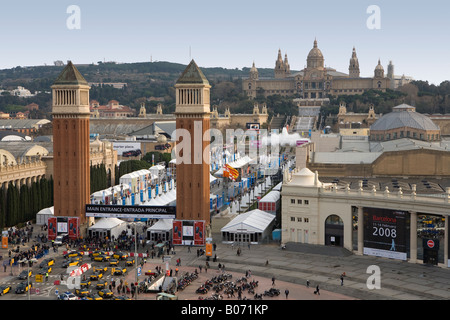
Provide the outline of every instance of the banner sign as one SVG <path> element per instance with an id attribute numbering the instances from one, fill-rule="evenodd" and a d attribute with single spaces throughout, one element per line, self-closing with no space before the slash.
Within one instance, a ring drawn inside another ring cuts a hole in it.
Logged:
<path id="1" fill-rule="evenodd" d="M 375 208 L 364 208 L 364 254 L 403 260 L 407 260 L 406 239 L 406 223 L 407 213 L 403 211 L 399 211 Z"/>
<path id="2" fill-rule="evenodd" d="M 68 231 L 69 239 L 74 240 L 78 239 L 79 234 L 78 221 L 80 219 L 71 217 L 71 218 L 68 219 Z"/>
<path id="3" fill-rule="evenodd" d="M 104 217 L 127 218 L 139 218 L 162 219 L 175 219 L 176 215 L 176 206 L 131 206 L 109 205 L 98 205 L 88 204 L 85 208 L 86 213 L 86 217 Z"/>
<path id="4" fill-rule="evenodd" d="M 201 220 L 173 220 L 172 242 L 173 244 L 182 245 L 190 245 L 201 246 L 205 245 L 205 221 Z"/>
<path id="5" fill-rule="evenodd" d="M 182 221 L 174 221 L 173 224 L 173 236 L 172 238 L 174 246 L 175 244 L 179 245 L 182 244 Z"/>
<path id="6" fill-rule="evenodd" d="M 194 232 L 195 230 L 194 237 L 194 245 L 203 245 L 205 244 L 204 233 L 204 222 L 202 221 L 195 221 L 194 224 Z"/>
<path id="7" fill-rule="evenodd" d="M 55 217 L 49 217 L 47 222 L 48 228 L 48 238 L 49 240 L 53 240 L 56 238 L 57 234 L 56 225 L 57 227 L 57 218 Z"/>

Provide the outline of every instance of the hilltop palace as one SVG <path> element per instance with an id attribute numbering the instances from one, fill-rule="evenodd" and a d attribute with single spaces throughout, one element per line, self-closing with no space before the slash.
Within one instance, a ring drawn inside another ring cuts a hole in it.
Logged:
<path id="1" fill-rule="evenodd" d="M 384 91 L 388 89 L 394 89 L 411 81 L 413 79 L 404 76 L 400 77 L 394 75 L 394 66 L 390 61 L 387 75 L 385 75 L 380 59 L 375 68 L 373 77 L 361 77 L 358 58 L 354 47 L 350 60 L 348 74 L 340 72 L 324 65 L 324 57 L 315 39 L 314 44 L 307 57 L 307 66 L 302 70 L 292 74 L 286 53 L 283 61 L 280 49 L 278 55 L 275 65 L 273 78 L 265 78 L 259 77 L 257 69 L 254 62 L 249 74 L 249 77 L 243 80 L 243 89 L 249 97 L 255 98 L 258 94 L 266 96 L 277 94 L 284 96 L 300 95 L 301 98 L 308 99 L 318 99 L 325 98 L 329 95 L 346 95 L 361 94 L 366 91 L 372 89 Z"/>

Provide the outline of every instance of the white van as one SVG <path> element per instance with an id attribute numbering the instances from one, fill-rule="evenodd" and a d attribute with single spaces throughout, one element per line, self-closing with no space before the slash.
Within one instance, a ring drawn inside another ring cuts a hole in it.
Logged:
<path id="1" fill-rule="evenodd" d="M 68 234 L 61 234 L 57 236 L 54 242 L 55 245 L 60 246 L 67 242 L 68 240 Z"/>

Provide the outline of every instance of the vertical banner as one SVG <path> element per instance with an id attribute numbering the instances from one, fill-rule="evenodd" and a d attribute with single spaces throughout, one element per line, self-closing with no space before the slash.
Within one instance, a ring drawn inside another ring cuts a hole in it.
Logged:
<path id="1" fill-rule="evenodd" d="M 209 257 L 213 256 L 212 255 L 213 248 L 212 243 L 206 243 L 205 248 L 205 256 Z"/>
<path id="2" fill-rule="evenodd" d="M 57 218 L 55 217 L 49 217 L 47 221 L 48 229 L 48 238 L 49 240 L 53 240 L 56 238 L 57 232 L 56 227 L 57 229 Z"/>
<path id="3" fill-rule="evenodd" d="M 205 244 L 204 233 L 204 222 L 202 221 L 195 221 L 194 224 L 194 244 L 197 245 L 203 245 Z"/>
<path id="4" fill-rule="evenodd" d="M 177 245 L 182 244 L 182 221 L 173 220 L 173 238 L 172 236 L 173 243 L 174 245 L 179 244 Z"/>
<path id="5" fill-rule="evenodd" d="M 7 249 L 8 247 L 8 231 L 4 231 L 6 230 L 2 231 L 2 247 L 3 249 Z"/>
<path id="6" fill-rule="evenodd" d="M 77 217 L 73 217 L 68 219 L 68 231 L 69 239 L 74 240 L 78 239 L 79 232 L 77 231 L 79 230 L 78 225 L 78 219 Z"/>

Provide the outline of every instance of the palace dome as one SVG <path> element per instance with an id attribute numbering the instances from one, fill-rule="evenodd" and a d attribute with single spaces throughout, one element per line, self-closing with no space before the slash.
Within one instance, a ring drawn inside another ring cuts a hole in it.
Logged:
<path id="1" fill-rule="evenodd" d="M 323 55 L 321 51 L 318 47 L 317 44 L 317 40 L 314 41 L 314 45 L 313 47 L 310 51 L 308 55 L 308 59 L 311 58 L 323 58 Z"/>
<path id="2" fill-rule="evenodd" d="M 387 114 L 383 116 L 375 122 L 373 124 L 370 128 L 371 131 L 383 131 L 400 128 L 407 127 L 425 131 L 432 130 L 440 130 L 439 126 L 438 126 L 428 117 L 422 114 L 415 112 L 415 108 L 406 104 L 403 104 L 393 108 L 393 112 Z"/>

